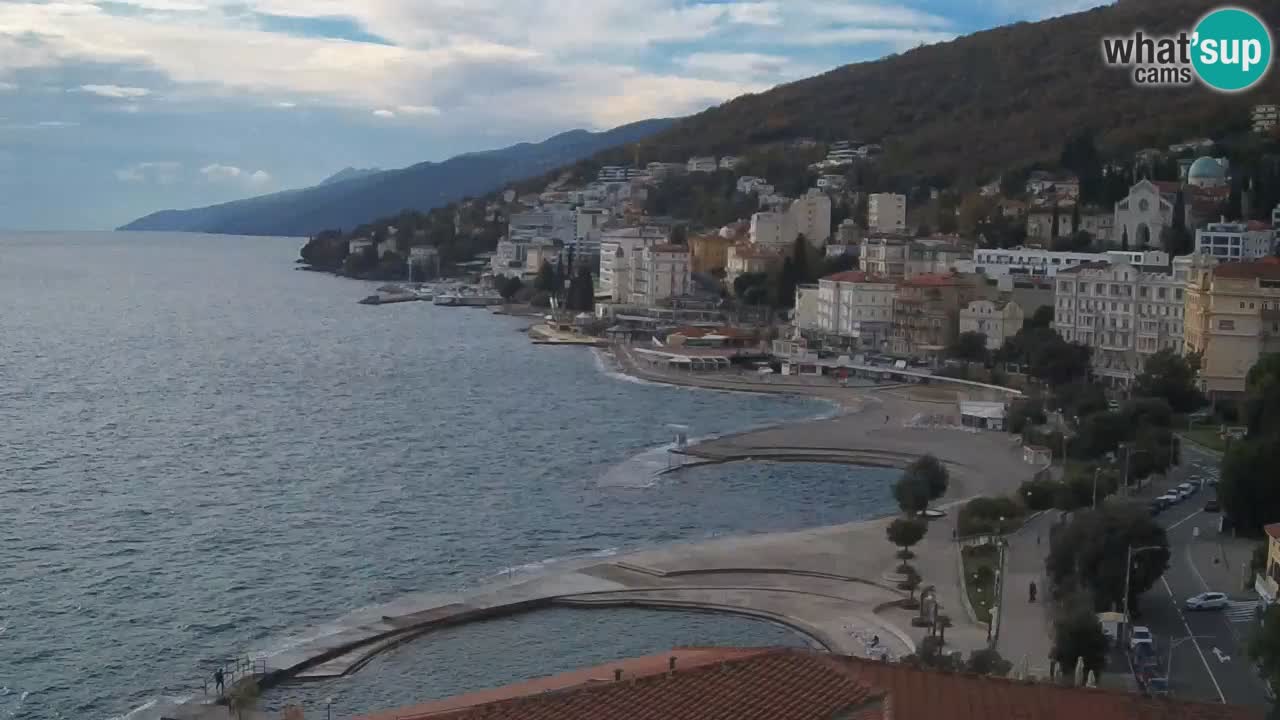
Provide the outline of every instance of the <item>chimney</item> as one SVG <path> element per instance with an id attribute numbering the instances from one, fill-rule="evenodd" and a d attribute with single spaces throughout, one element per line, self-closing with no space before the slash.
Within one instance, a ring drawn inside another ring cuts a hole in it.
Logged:
<path id="1" fill-rule="evenodd" d="M 614 674 L 615 682 L 622 680 L 623 670 L 619 668 L 614 670 Z"/>
<path id="2" fill-rule="evenodd" d="M 669 670 L 674 670 L 676 666 L 677 658 L 676 656 L 670 656 L 669 659 Z"/>

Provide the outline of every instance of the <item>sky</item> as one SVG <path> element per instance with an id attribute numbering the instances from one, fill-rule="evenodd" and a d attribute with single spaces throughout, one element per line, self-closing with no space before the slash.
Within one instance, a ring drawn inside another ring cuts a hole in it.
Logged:
<path id="1" fill-rule="evenodd" d="M 391 168 L 544 138 L 572 128 L 603 129 L 646 118 L 687 115 L 737 96 L 834 68 L 1020 20 L 1037 20 L 1104 4 L 1100 0 L 578 0 L 0 0 L 0 229 L 109 229 L 155 210 L 200 206 L 314 184 L 347 166 Z"/>

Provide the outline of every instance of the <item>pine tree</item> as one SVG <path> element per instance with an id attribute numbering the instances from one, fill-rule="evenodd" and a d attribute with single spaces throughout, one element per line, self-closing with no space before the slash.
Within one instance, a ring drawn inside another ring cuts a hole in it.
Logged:
<path id="1" fill-rule="evenodd" d="M 803 234 L 798 234 L 794 243 L 792 257 L 794 276 L 796 283 L 806 283 L 811 282 L 810 272 L 808 258 L 808 242 Z"/>
<path id="2" fill-rule="evenodd" d="M 1058 206 L 1056 203 L 1053 207 L 1050 240 L 1051 242 L 1059 237 L 1060 225 L 1060 211 Z"/>
<path id="3" fill-rule="evenodd" d="M 1129 240 L 1127 231 L 1127 227 L 1122 229 L 1121 250 L 1125 251 L 1129 250 Z"/>
<path id="4" fill-rule="evenodd" d="M 1071 219 L 1071 235 L 1081 232 L 1080 200 L 1078 198 L 1073 208 Z"/>

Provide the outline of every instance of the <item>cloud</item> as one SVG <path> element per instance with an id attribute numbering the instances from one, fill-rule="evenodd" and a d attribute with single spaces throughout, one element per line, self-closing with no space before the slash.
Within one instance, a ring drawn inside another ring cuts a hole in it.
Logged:
<path id="1" fill-rule="evenodd" d="M 403 115 L 418 116 L 437 116 L 441 114 L 440 108 L 432 106 L 402 105 L 396 107 L 396 112 Z"/>
<path id="2" fill-rule="evenodd" d="M 142 183 L 151 182 L 162 185 L 170 185 L 177 182 L 181 167 L 180 163 L 172 161 L 154 161 L 136 163 L 130 166 L 115 171 L 116 178 L 122 182 L 135 183 Z"/>
<path id="3" fill-rule="evenodd" d="M 377 109 L 372 112 L 373 115 L 380 118 L 385 118 L 387 119 L 396 117 L 396 113 L 391 110 L 387 109 Z"/>
<path id="4" fill-rule="evenodd" d="M 819 72 L 819 68 L 797 63 L 785 56 L 756 53 L 704 52 L 697 52 L 678 60 L 681 67 L 697 75 L 727 78 L 739 78 L 753 80 L 770 80 L 775 81 L 800 78 Z"/>
<path id="5" fill-rule="evenodd" d="M 278 101 L 273 104 L 274 108 L 285 109 L 291 109 L 297 107 L 297 103 L 288 101 Z"/>
<path id="6" fill-rule="evenodd" d="M 18 89 L 17 85 L 13 83 L 0 81 L 0 92 L 14 91 Z"/>
<path id="7" fill-rule="evenodd" d="M 144 97 L 151 94 L 151 91 L 145 88 L 114 85 L 102 85 L 88 84 L 79 86 L 78 91 L 108 98 L 125 99 L 131 99 Z"/>
<path id="8" fill-rule="evenodd" d="M 41 128 L 65 128 L 78 127 L 80 123 L 72 121 L 51 120 L 37 122 L 35 126 Z"/>
<path id="9" fill-rule="evenodd" d="M 251 172 L 236 166 L 214 163 L 201 168 L 200 172 L 210 183 L 226 183 L 237 182 L 253 187 L 260 187 L 270 183 L 271 175 L 265 171 L 259 170 Z"/>

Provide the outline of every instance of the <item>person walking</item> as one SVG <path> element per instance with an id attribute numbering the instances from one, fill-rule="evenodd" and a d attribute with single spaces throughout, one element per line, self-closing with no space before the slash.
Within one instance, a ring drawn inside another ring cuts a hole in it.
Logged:
<path id="1" fill-rule="evenodd" d="M 1029 602 L 1034 603 L 1036 600 L 1037 592 L 1037 588 L 1036 584 L 1033 580 L 1029 586 Z"/>
<path id="2" fill-rule="evenodd" d="M 224 695 L 225 685 L 225 681 L 223 669 L 220 667 L 214 671 L 214 680 L 219 696 Z"/>

